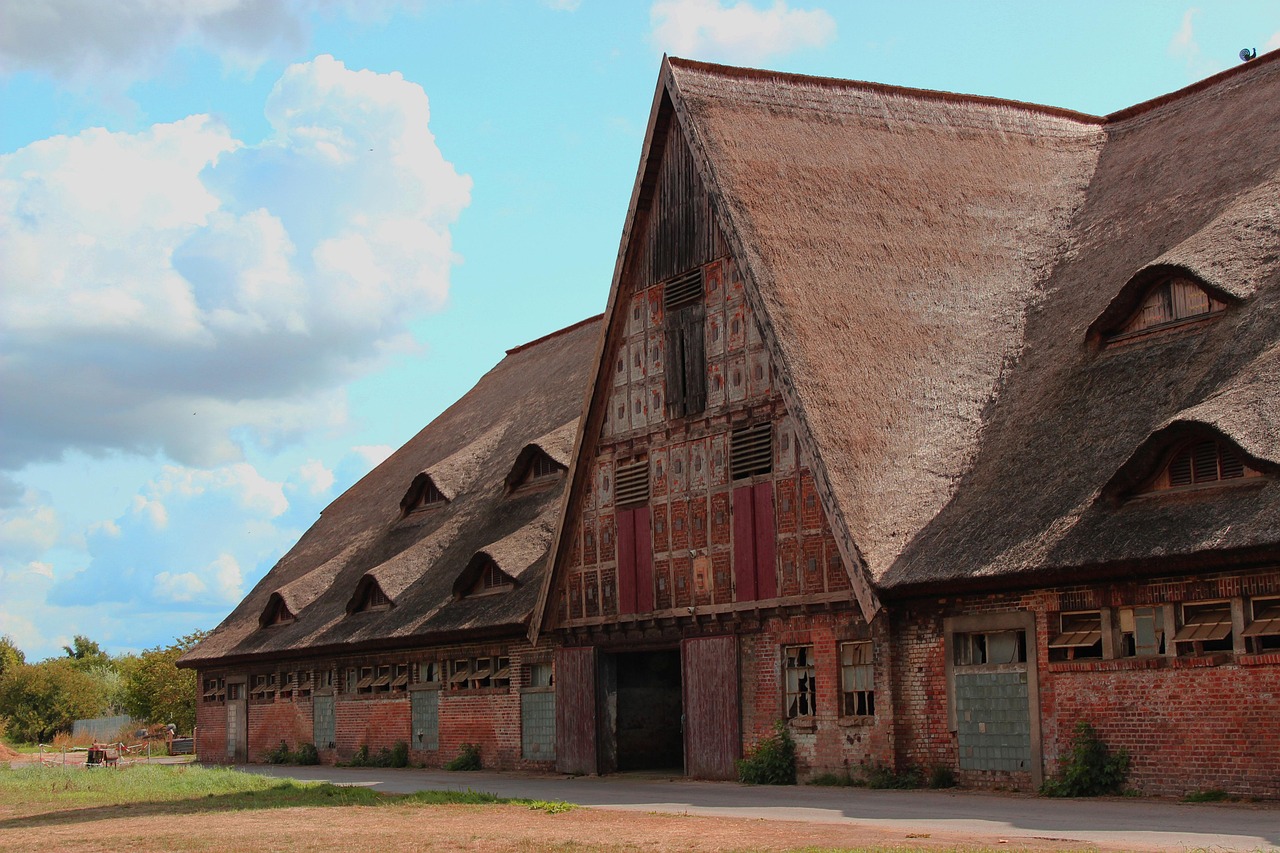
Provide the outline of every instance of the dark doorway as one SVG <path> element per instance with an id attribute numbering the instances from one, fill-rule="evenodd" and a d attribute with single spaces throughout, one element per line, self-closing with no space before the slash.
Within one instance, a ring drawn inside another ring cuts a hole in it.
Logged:
<path id="1" fill-rule="evenodd" d="M 616 766 L 619 771 L 650 770 L 673 770 L 683 774 L 684 755 L 682 715 L 681 661 L 678 649 L 656 651 L 619 653 L 611 656 L 616 669 Z"/>

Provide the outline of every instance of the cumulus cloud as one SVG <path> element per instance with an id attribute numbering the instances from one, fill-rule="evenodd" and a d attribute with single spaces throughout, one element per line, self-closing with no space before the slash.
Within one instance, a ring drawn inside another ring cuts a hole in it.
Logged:
<path id="1" fill-rule="evenodd" d="M 309 15 L 317 11 L 361 21 L 384 19 L 395 7 L 418 5 L 387 0 L 115 0 L 40 0 L 36 2 L 9 2 L 0 7 L 0 71 L 35 70 L 65 81 L 100 84 L 105 75 L 126 82 L 155 74 L 179 47 L 195 47 L 219 55 L 227 66 L 253 69 L 270 56 L 280 56 L 304 47 L 310 39 Z"/>
<path id="2" fill-rule="evenodd" d="M 246 144 L 208 116 L 195 116 L 130 134 L 95 130 L 43 140 L 0 158 L 0 335 L 7 341 L 0 377 L 7 412 L 0 426 L 0 469 L 16 470 L 33 461 L 59 458 L 66 450 L 164 453 L 183 464 L 211 466 L 239 459 L 248 439 L 267 445 L 345 420 L 343 384 L 407 344 L 407 321 L 446 303 L 452 256 L 450 226 L 469 201 L 471 182 L 444 159 L 430 130 L 426 92 L 400 75 L 350 70 L 329 55 L 288 67 L 265 104 L 273 132 L 265 142 Z"/>
<path id="3" fill-rule="evenodd" d="M 395 451 L 390 445 L 360 445 L 352 447 L 352 452 L 365 462 L 370 470 L 383 462 Z"/>
<path id="4" fill-rule="evenodd" d="M 59 520 L 53 507 L 43 503 L 41 497 L 33 491 L 27 491 L 18 505 L 0 510 L 0 559 L 5 564 L 12 566 L 34 559 L 53 547 L 59 536 Z"/>
<path id="5" fill-rule="evenodd" d="M 1189 75 L 1194 78 L 1201 78 L 1222 70 L 1222 66 L 1211 61 L 1204 56 L 1198 40 L 1195 25 L 1195 20 L 1202 10 L 1196 7 L 1190 7 L 1183 15 L 1180 26 L 1168 45 L 1169 54 L 1183 62 Z"/>
<path id="6" fill-rule="evenodd" d="M 335 481 L 334 473 L 324 465 L 322 461 L 316 459 L 312 459 L 301 465 L 298 473 L 299 477 L 308 488 L 311 495 L 315 496 L 326 493 L 333 485 Z"/>
<path id="7" fill-rule="evenodd" d="M 1276 31 L 1266 42 L 1263 50 L 1266 52 L 1273 50 L 1280 49 L 1280 31 Z"/>
<path id="8" fill-rule="evenodd" d="M 776 0 L 769 8 L 760 9 L 745 0 L 657 0 L 651 8 L 652 41 L 661 49 L 672 54 L 692 58 L 711 58 L 744 62 L 752 62 L 806 48 L 823 47 L 835 37 L 836 25 L 831 15 L 821 9 L 809 10 L 791 9 L 784 0 Z"/>
<path id="9" fill-rule="evenodd" d="M 147 490 L 151 497 L 139 496 L 137 499 L 151 504 L 174 494 L 188 500 L 213 490 L 221 490 L 234 494 L 240 506 L 256 515 L 273 518 L 288 510 L 289 503 L 283 492 L 283 484 L 263 477 L 253 466 L 246 463 L 238 463 L 212 470 L 165 465 L 159 477 L 150 484 Z"/>

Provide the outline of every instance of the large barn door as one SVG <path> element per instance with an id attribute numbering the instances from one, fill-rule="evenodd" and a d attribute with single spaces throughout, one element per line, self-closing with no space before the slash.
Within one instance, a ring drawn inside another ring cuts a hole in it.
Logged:
<path id="1" fill-rule="evenodd" d="M 556 746 L 556 764 L 558 772 L 576 774 L 594 774 L 598 772 L 597 746 L 596 677 L 596 656 L 594 647 L 556 648 L 554 665 L 556 688 L 555 714 Z"/>
<path id="2" fill-rule="evenodd" d="M 737 640 L 734 635 L 684 640 L 682 646 L 685 728 L 685 766 L 687 775 L 695 778 L 714 779 L 736 779 L 736 761 L 740 756 L 740 707 Z"/>

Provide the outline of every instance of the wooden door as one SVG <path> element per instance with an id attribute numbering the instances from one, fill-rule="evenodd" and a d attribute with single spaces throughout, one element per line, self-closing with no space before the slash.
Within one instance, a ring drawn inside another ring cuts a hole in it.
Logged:
<path id="1" fill-rule="evenodd" d="M 741 730 L 737 640 L 734 635 L 688 639 L 682 642 L 682 675 L 684 702 L 685 767 L 687 776 L 706 779 L 736 779 L 736 761 L 741 755 Z"/>
<path id="2" fill-rule="evenodd" d="M 226 747 L 226 756 L 232 763 L 241 764 L 248 762 L 248 730 L 246 688 L 245 683 L 229 683 L 227 687 L 228 693 L 226 707 L 227 718 L 226 723 L 227 740 Z"/>
<path id="3" fill-rule="evenodd" d="M 596 655 L 594 647 L 557 648 L 554 668 L 556 689 L 555 708 L 556 765 L 558 772 L 585 775 L 598 773 L 596 686 Z"/>

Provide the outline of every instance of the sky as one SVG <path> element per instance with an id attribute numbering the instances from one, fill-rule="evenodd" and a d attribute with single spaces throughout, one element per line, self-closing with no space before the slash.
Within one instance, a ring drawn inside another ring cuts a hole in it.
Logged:
<path id="1" fill-rule="evenodd" d="M 1280 5 L 1271 0 L 1219 2 L 853 2 L 810 0 L 5 0 L 0 3 L 0 628 L 33 660 L 56 654 L 79 633 L 114 653 L 135 652 L 217 624 L 341 493 L 465 392 L 510 349 L 604 310 L 662 55 L 1014 99 L 1105 115 L 1238 64 L 1241 48 L 1280 49 Z"/>

